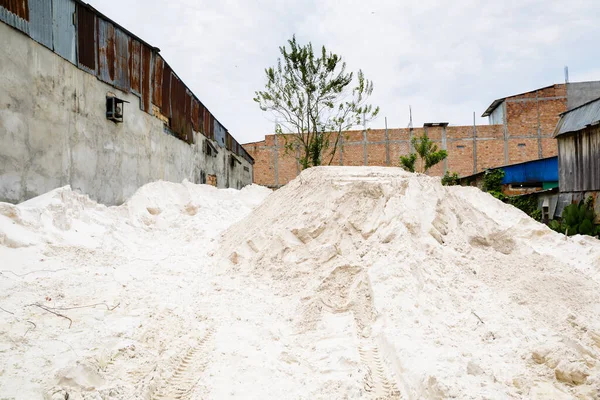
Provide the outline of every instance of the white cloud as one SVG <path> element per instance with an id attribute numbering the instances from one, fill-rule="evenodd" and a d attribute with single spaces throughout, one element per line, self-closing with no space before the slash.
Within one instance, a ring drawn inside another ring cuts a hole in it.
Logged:
<path id="1" fill-rule="evenodd" d="M 350 70 L 361 69 L 376 84 L 372 102 L 381 107 L 381 116 L 371 127 L 383 127 L 386 115 L 389 127 L 405 127 L 408 122 L 408 106 L 412 104 L 415 125 L 435 121 L 446 121 L 456 125 L 472 123 L 472 112 L 476 111 L 478 123 L 486 123 L 479 116 L 494 99 L 563 81 L 563 65 L 570 65 L 572 80 L 600 80 L 593 50 L 600 37 L 595 18 L 600 12 L 600 3 L 583 0 L 526 0 L 495 2 L 460 0 L 449 2 L 422 0 L 415 2 L 391 0 L 351 1 L 330 0 L 288 1 L 266 0 L 253 2 L 232 0 L 214 1 L 174 0 L 166 3 L 155 0 L 90 0 L 93 6 L 160 49 L 163 56 L 186 83 L 240 142 L 257 141 L 273 131 L 273 124 L 252 100 L 255 92 L 264 86 L 264 68 L 275 64 L 280 46 L 295 33 L 300 41 L 311 41 L 316 46 L 323 45 L 344 57 Z"/>

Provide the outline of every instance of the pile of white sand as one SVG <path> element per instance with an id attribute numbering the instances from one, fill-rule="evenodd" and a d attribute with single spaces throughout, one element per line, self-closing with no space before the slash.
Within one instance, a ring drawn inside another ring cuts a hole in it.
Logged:
<path id="1" fill-rule="evenodd" d="M 0 398 L 38 399 L 76 399 L 215 399 L 232 398 L 259 399 L 426 398 L 503 399 L 507 398 L 542 399 L 597 398 L 600 394 L 600 241 L 587 237 L 564 237 L 475 188 L 440 186 L 439 179 L 410 174 L 394 168 L 333 167 L 305 170 L 297 179 L 274 193 L 255 185 L 236 192 L 200 185 L 159 182 L 143 186 L 124 206 L 104 207 L 64 187 L 17 206 L 0 203 Z"/>

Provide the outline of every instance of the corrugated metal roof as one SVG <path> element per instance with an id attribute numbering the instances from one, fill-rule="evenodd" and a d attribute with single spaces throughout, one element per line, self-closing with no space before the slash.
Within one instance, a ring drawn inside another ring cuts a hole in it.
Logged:
<path id="1" fill-rule="evenodd" d="M 29 30 L 31 38 L 35 40 L 51 50 L 53 49 L 53 31 L 52 8 L 52 3 L 47 0 L 29 0 L 29 15 L 30 17 Z"/>
<path id="2" fill-rule="evenodd" d="M 4 0 L 0 2 L 0 20 L 28 34 L 29 34 L 29 24 L 28 19 L 23 18 L 18 14 L 23 14 L 17 6 L 21 3 Z"/>
<path id="3" fill-rule="evenodd" d="M 75 2 L 72 0 L 52 0 L 53 37 L 53 43 L 54 51 L 61 56 L 76 65 L 77 64 L 76 53 L 76 40 L 74 20 L 75 8 Z"/>
<path id="4" fill-rule="evenodd" d="M 28 0 L 0 0 L 0 7 L 4 8 L 8 11 L 14 14 L 18 17 L 27 21 L 29 21 L 29 17 Z"/>
<path id="5" fill-rule="evenodd" d="M 571 132 L 579 131 L 591 125 L 594 125 L 600 122 L 600 98 L 568 111 L 561 114 L 561 118 L 555 130 L 554 135 L 556 137 Z"/>

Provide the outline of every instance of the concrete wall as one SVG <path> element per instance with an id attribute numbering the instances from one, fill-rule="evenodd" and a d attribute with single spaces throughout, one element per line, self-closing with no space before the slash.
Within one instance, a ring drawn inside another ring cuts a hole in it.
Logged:
<path id="1" fill-rule="evenodd" d="M 177 182 L 187 179 L 196 183 L 204 183 L 207 175 L 217 175 L 217 186 L 240 188 L 252 182 L 252 165 L 240 157 L 236 157 L 240 162 L 231 166 L 229 151 L 214 144 L 218 151 L 216 155 L 206 156 L 202 142 L 209 139 L 195 133 L 195 143 L 190 145 L 168 134 L 162 121 L 140 110 L 138 97 L 130 93 L 125 93 L 99 81 L 96 77 L 81 70 L 8 25 L 0 23 L 0 116 L 0 201 L 19 202 L 68 184 L 98 201 L 107 204 L 119 204 L 126 200 L 141 185 L 159 179 Z M 116 124 L 105 117 L 106 96 L 110 93 L 131 103 L 124 105 L 124 123 Z"/>

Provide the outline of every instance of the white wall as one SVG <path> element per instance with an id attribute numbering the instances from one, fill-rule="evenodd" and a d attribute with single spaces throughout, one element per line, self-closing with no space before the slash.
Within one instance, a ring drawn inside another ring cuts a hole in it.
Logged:
<path id="1" fill-rule="evenodd" d="M 67 184 L 100 202 L 107 204 L 119 204 L 128 198 L 142 184 L 159 179 L 177 182 L 187 179 L 200 184 L 202 173 L 217 175 L 218 186 L 239 188 L 252 182 L 252 166 L 243 158 L 237 157 L 243 163 L 231 168 L 228 160 L 230 152 L 215 145 L 220 150 L 216 157 L 207 157 L 203 152 L 202 140 L 208 140 L 199 133 L 193 146 L 163 132 L 163 122 L 139 109 L 139 98 L 99 81 L 96 77 L 81 70 L 10 26 L 0 23 L 0 201 L 19 202 Z M 105 117 L 105 103 L 108 92 L 130 102 L 124 106 L 124 123 L 116 124 Z"/>

